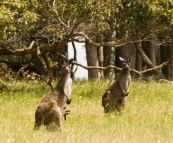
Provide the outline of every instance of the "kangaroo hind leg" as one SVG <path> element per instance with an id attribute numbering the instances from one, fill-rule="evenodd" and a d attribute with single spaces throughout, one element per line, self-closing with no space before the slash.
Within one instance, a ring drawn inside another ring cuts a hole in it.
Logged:
<path id="1" fill-rule="evenodd" d="M 54 123 L 59 127 L 60 127 L 60 131 L 62 131 L 62 122 L 61 124 L 63 117 L 63 113 L 61 109 L 59 108 L 57 108 L 54 113 L 53 120 Z"/>
<path id="2" fill-rule="evenodd" d="M 41 125 L 41 119 L 36 118 L 35 121 L 34 130 L 38 130 Z"/>
<path id="3" fill-rule="evenodd" d="M 104 108 L 104 113 L 106 114 L 112 111 L 109 110 L 111 110 L 110 103 L 110 93 L 111 92 L 107 91 L 103 94 L 102 99 L 102 105 Z"/>

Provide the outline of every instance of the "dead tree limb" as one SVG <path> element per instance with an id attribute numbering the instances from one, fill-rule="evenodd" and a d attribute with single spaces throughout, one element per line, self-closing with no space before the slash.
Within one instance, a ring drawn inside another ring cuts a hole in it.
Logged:
<path id="1" fill-rule="evenodd" d="M 94 69 L 103 70 L 114 69 L 119 71 L 123 70 L 122 69 L 115 66 L 110 65 L 106 67 L 90 66 L 85 66 L 76 62 L 75 60 L 73 63 L 73 64 L 77 65 L 85 69 Z"/>
<path id="2" fill-rule="evenodd" d="M 159 82 L 163 83 L 167 83 L 171 85 L 173 85 L 173 82 L 165 79 L 160 79 Z"/>
<path id="3" fill-rule="evenodd" d="M 88 70 L 89 69 L 94 69 L 103 70 L 114 69 L 118 71 L 121 71 L 123 69 L 115 66 L 110 65 L 106 67 L 102 67 L 92 66 L 85 66 L 76 62 L 77 61 L 72 62 L 76 65 L 77 65 L 83 68 Z M 134 70 L 136 69 L 131 69 L 131 71 L 137 74 L 142 76 L 142 74 L 138 71 Z"/>
<path id="4" fill-rule="evenodd" d="M 167 65 L 169 61 L 168 61 L 166 62 L 165 62 L 158 66 L 156 66 L 153 68 L 147 69 L 143 71 L 140 72 L 135 70 L 136 69 L 131 69 L 131 72 L 133 72 L 140 76 L 145 76 L 145 74 L 152 71 L 156 71 L 162 68 Z M 103 70 L 114 69 L 118 71 L 121 71 L 122 69 L 123 68 L 119 68 L 115 66 L 109 65 L 111 66 L 104 67 L 90 66 L 85 66 L 74 61 L 73 63 L 85 69 L 94 69 Z"/>
<path id="5" fill-rule="evenodd" d="M 37 56 L 39 59 L 42 65 L 45 72 L 48 73 L 47 65 L 46 64 L 41 55 L 41 53 L 39 47 L 37 47 Z"/>
<path id="6" fill-rule="evenodd" d="M 29 47 L 28 48 L 28 49 L 32 49 L 32 48 L 35 43 L 35 41 L 32 41 Z"/>
<path id="7" fill-rule="evenodd" d="M 38 45 L 37 50 L 37 57 L 38 57 L 40 61 L 47 76 L 46 77 L 46 82 L 51 88 L 52 91 L 53 87 L 51 83 L 50 75 L 50 71 L 49 71 L 47 66 L 44 60 L 41 55 L 41 53 Z"/>
<path id="8" fill-rule="evenodd" d="M 118 71 L 120 71 L 123 69 L 115 66 L 110 65 L 106 67 L 91 66 L 86 66 L 79 63 L 75 61 L 73 61 L 73 64 L 77 65 L 87 70 L 90 69 L 106 70 L 110 69 L 114 69 Z M 131 69 L 131 72 L 133 72 L 140 76 L 144 76 L 144 74 L 145 74 L 152 71 L 156 71 L 162 68 L 167 65 L 169 61 L 165 62 L 164 62 L 158 66 L 152 67 L 154 68 L 147 69 L 145 70 L 140 72 L 135 70 L 136 69 Z M 63 59 L 68 60 L 68 58 L 62 54 L 61 53 L 57 53 L 57 55 L 62 57 Z"/>
<path id="9" fill-rule="evenodd" d="M 29 63 L 25 65 L 21 68 L 19 70 L 16 75 L 16 78 L 17 80 L 21 72 L 23 72 L 27 67 L 28 69 L 29 64 Z"/>
<path id="10" fill-rule="evenodd" d="M 162 68 L 168 64 L 169 60 L 166 62 L 164 62 L 158 66 L 152 67 L 154 68 L 147 69 L 143 71 L 139 72 L 142 74 L 146 74 L 147 72 L 156 71 Z"/>
<path id="11" fill-rule="evenodd" d="M 21 72 L 23 72 L 27 67 L 28 69 L 28 67 L 30 63 L 25 64 L 22 68 L 20 68 L 16 75 L 16 80 L 18 78 Z M 32 42 L 29 47 L 30 48 L 32 48 L 35 42 L 36 41 L 32 41 Z M 29 53 L 28 58 L 27 60 L 30 61 L 32 56 L 31 56 Z"/>
<path id="12" fill-rule="evenodd" d="M 137 38 L 127 41 L 128 42 L 124 42 L 123 43 L 124 39 L 119 40 L 122 41 L 117 44 L 117 42 L 115 41 L 108 42 L 104 42 L 98 43 L 93 41 L 89 36 L 82 32 L 74 32 L 73 37 L 75 37 L 80 36 L 84 38 L 84 40 L 73 39 L 78 42 L 86 42 L 86 41 L 93 45 L 97 47 L 105 46 L 110 48 L 112 47 L 116 48 L 129 44 L 137 42 L 144 41 L 146 39 L 148 38 L 140 39 L 135 39 Z"/>
<path id="13" fill-rule="evenodd" d="M 135 45 L 141 56 L 143 60 L 148 66 L 149 68 L 153 68 L 155 66 L 152 62 L 146 55 L 142 48 L 137 41 L 136 43 L 135 41 Z"/>
<path id="14" fill-rule="evenodd" d="M 0 78 L 0 82 L 3 86 L 4 87 L 8 88 L 7 84 Z"/>
<path id="15" fill-rule="evenodd" d="M 21 68 L 20 68 L 16 75 L 16 79 L 19 77 L 20 73 L 26 69 L 27 67 L 28 69 L 28 67 L 30 63 L 30 62 L 26 64 Z M 33 45 L 34 45 L 35 41 L 32 41 L 29 47 L 28 48 L 28 49 L 32 49 Z M 28 59 L 26 60 L 30 61 L 32 56 L 31 55 L 30 53 L 28 56 Z"/>
<path id="16" fill-rule="evenodd" d="M 38 61 L 38 59 L 34 59 L 30 60 L 22 62 L 13 62 L 2 60 L 0 60 L 0 63 L 11 64 L 13 65 L 24 64 L 32 63 L 34 61 Z"/>
<path id="17" fill-rule="evenodd" d="M 48 68 L 47 73 L 48 71 L 47 76 L 47 80 L 46 82 L 51 88 L 52 91 L 53 87 L 51 83 L 52 81 L 52 69 L 50 67 L 49 58 L 48 54 L 49 56 L 49 52 L 46 52 L 45 54 L 45 58 L 47 65 L 47 70 Z"/>
<path id="18" fill-rule="evenodd" d="M 144 76 L 142 73 L 134 69 L 131 69 L 130 71 L 140 76 Z"/>
<path id="19" fill-rule="evenodd" d="M 72 46 L 74 51 L 74 55 L 73 58 L 74 56 L 74 61 L 78 62 L 77 61 L 77 52 L 76 47 L 73 39 L 71 43 L 72 43 Z M 74 75 L 78 68 L 78 66 L 76 66 L 76 68 L 73 72 L 74 64 L 72 64 L 71 69 L 72 73 L 72 77 L 74 77 Z"/>

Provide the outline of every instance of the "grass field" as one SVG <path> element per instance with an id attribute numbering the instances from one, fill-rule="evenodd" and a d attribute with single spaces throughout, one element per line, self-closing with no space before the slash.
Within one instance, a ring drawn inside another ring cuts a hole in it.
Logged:
<path id="1" fill-rule="evenodd" d="M 63 131 L 61 132 L 53 125 L 51 130 L 47 130 L 43 125 L 38 131 L 33 130 L 35 109 L 43 95 L 50 91 L 50 88 L 44 83 L 14 82 L 7 83 L 10 85 L 8 92 L 5 90 L 0 93 L 0 143 L 173 143 L 173 86 L 165 83 L 160 83 L 156 81 L 150 81 L 146 82 L 141 80 L 132 80 L 132 83 L 126 107 L 122 116 L 120 116 L 113 114 L 109 116 L 105 116 L 103 112 L 103 108 L 101 105 L 101 97 L 105 89 L 109 83 L 109 81 L 98 82 L 96 81 L 87 81 L 79 80 L 73 82 L 73 94 L 72 103 L 66 108 L 71 110 L 71 114 L 67 116 L 67 120 L 63 122 Z"/>

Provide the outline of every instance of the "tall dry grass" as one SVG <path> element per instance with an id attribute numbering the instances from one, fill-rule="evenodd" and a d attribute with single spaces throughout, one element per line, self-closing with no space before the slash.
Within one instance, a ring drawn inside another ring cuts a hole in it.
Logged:
<path id="1" fill-rule="evenodd" d="M 141 80 L 133 80 L 128 98 L 127 105 L 124 111 L 123 115 L 119 116 L 115 114 L 111 114 L 110 116 L 105 116 L 103 112 L 103 108 L 101 105 L 101 97 L 105 89 L 109 83 L 109 81 L 101 81 L 103 82 L 78 80 L 73 82 L 73 96 L 72 103 L 66 108 L 71 110 L 71 114 L 67 116 L 67 120 L 63 122 L 63 131 L 61 132 L 54 126 L 48 130 L 43 126 L 37 131 L 33 131 L 35 109 L 39 101 L 43 95 L 50 91 L 50 88 L 45 84 L 40 82 L 38 83 L 20 82 L 14 83 L 12 82 L 8 84 L 12 85 L 8 91 L 4 90 L 0 94 L 0 142 L 5 143 L 109 143 L 158 143 L 172 143 L 173 139 L 173 86 L 165 83 L 160 83 L 156 81 L 150 81 L 146 82 Z"/>

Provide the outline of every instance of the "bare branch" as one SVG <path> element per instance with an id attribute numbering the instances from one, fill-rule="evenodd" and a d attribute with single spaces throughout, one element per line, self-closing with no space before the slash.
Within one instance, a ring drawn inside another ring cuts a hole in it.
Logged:
<path id="1" fill-rule="evenodd" d="M 120 71 L 123 69 L 115 66 L 110 65 L 106 67 L 91 66 L 86 66 L 75 61 L 73 61 L 73 64 L 77 65 L 87 70 L 89 69 L 93 69 L 102 70 L 114 69 L 118 71 Z M 146 74 L 148 72 L 155 71 L 160 69 L 167 65 L 169 61 L 168 61 L 166 62 L 165 62 L 158 66 L 152 67 L 154 68 L 147 69 L 145 70 L 140 72 L 135 70 L 136 69 L 131 69 L 131 71 L 141 76 L 145 76 L 143 75 Z M 57 55 L 62 57 L 63 59 L 68 60 L 68 58 L 62 54 L 57 52 Z"/>
<path id="2" fill-rule="evenodd" d="M 34 61 L 38 61 L 38 59 L 31 59 L 33 60 L 29 60 L 24 62 L 13 62 L 2 60 L 0 60 L 0 63 L 11 64 L 16 65 L 21 64 L 25 64 L 30 63 Z"/>
<path id="3" fill-rule="evenodd" d="M 30 63 L 25 64 L 22 68 L 20 68 L 16 75 L 16 80 L 18 78 L 21 72 L 23 72 L 27 67 L 28 69 L 28 67 Z M 28 60 L 30 60 L 32 56 L 30 54 L 28 57 Z"/>
<path id="4" fill-rule="evenodd" d="M 123 70 L 122 69 L 115 66 L 110 65 L 106 67 L 90 66 L 85 66 L 76 62 L 77 61 L 73 61 L 73 64 L 77 65 L 85 69 L 94 69 L 103 70 L 114 69 L 119 71 Z"/>
<path id="5" fill-rule="evenodd" d="M 55 53 L 62 58 L 67 61 L 69 60 L 68 57 L 67 57 L 64 55 L 58 52 Z"/>
<path id="6" fill-rule="evenodd" d="M 50 67 L 49 60 L 49 55 L 48 57 L 49 52 L 46 52 L 45 55 L 45 60 L 47 64 L 48 71 L 47 75 L 47 79 L 46 83 L 51 87 L 52 90 L 53 88 L 53 87 L 51 83 L 52 81 L 52 71 Z"/>
<path id="7" fill-rule="evenodd" d="M 164 62 L 158 66 L 156 66 L 153 68 L 147 69 L 143 71 L 139 72 L 142 74 L 146 74 L 148 72 L 154 71 L 158 70 L 162 68 L 168 64 L 169 60 L 166 62 Z"/>
<path id="8" fill-rule="evenodd" d="M 134 69 L 129 70 L 131 71 L 137 74 L 137 75 L 144 76 L 143 74 L 142 74 L 138 71 Z"/>
<path id="9" fill-rule="evenodd" d="M 26 69 L 27 67 L 28 69 L 28 67 L 30 63 L 31 62 L 29 62 L 26 64 L 21 68 L 19 70 L 16 75 L 16 79 L 19 77 L 20 73 Z M 35 41 L 32 41 L 28 49 L 32 49 L 33 45 L 34 45 Z M 30 61 L 32 56 L 30 55 L 28 55 L 28 62 L 29 60 Z"/>
<path id="10" fill-rule="evenodd" d="M 3 86 L 7 88 L 8 87 L 6 83 L 0 78 L 0 82 Z"/>
<path id="11" fill-rule="evenodd" d="M 4 45 L 0 45 L 0 55 L 14 55 L 21 56 L 31 54 L 36 54 L 37 50 L 35 48 L 29 49 L 31 48 L 14 49 L 9 48 L 8 46 L 3 44 Z M 52 50 L 57 48 L 55 46 L 51 46 L 47 44 L 44 44 L 40 46 L 40 51 L 45 50 Z"/>
<path id="12" fill-rule="evenodd" d="M 72 43 L 71 41 L 74 52 L 74 61 L 77 61 L 77 57 L 76 59 L 77 55 L 77 52 L 75 44 L 73 40 L 72 39 Z"/>
<path id="13" fill-rule="evenodd" d="M 32 41 L 29 47 L 28 48 L 28 49 L 32 49 L 33 45 L 34 45 L 35 41 Z"/>
<path id="14" fill-rule="evenodd" d="M 79 41 L 81 40 L 76 40 L 75 38 L 75 41 L 82 42 L 86 42 L 86 41 L 93 45 L 97 47 L 105 46 L 109 47 L 113 47 L 117 48 L 125 45 L 138 42 L 146 40 L 147 38 L 137 40 L 133 40 L 133 39 L 126 42 L 122 41 L 124 42 L 117 44 L 117 42 L 116 41 L 106 42 L 97 43 L 92 41 L 92 39 L 87 36 L 87 35 L 82 32 L 76 32 L 75 31 L 74 36 L 81 36 L 86 40 Z"/>
<path id="15" fill-rule="evenodd" d="M 51 75 L 50 71 L 47 66 L 43 58 L 42 59 L 41 53 L 39 49 L 39 45 L 37 48 L 37 56 L 39 59 L 43 67 L 44 71 L 45 71 L 47 76 L 46 77 L 46 82 L 51 88 L 52 90 L 53 88 L 53 87 L 51 83 L 52 79 L 51 80 Z"/>
<path id="16" fill-rule="evenodd" d="M 53 8 L 49 6 L 50 9 L 56 14 L 57 18 L 61 24 L 62 25 L 66 28 L 68 29 L 68 27 L 61 19 L 58 12 L 54 9 L 54 6 Z"/>
<path id="17" fill-rule="evenodd" d="M 46 64 L 41 55 L 41 53 L 39 49 L 39 47 L 37 47 L 37 56 L 39 59 L 42 65 L 44 70 L 46 73 L 47 74 L 48 73 L 48 69 Z"/>
<path id="18" fill-rule="evenodd" d="M 76 47 L 73 39 L 71 43 L 72 43 L 72 45 L 74 52 L 74 61 L 77 61 L 77 52 Z M 78 65 L 74 71 L 73 70 L 74 64 L 72 64 L 71 68 L 73 72 L 73 74 L 77 71 L 78 67 Z"/>
<path id="19" fill-rule="evenodd" d="M 148 68 L 153 68 L 154 66 L 154 65 L 151 61 L 146 55 L 142 48 L 137 41 L 136 43 L 135 41 L 135 45 L 140 54 L 142 58 L 145 62 L 146 63 L 148 63 L 146 64 L 150 67 Z"/>

